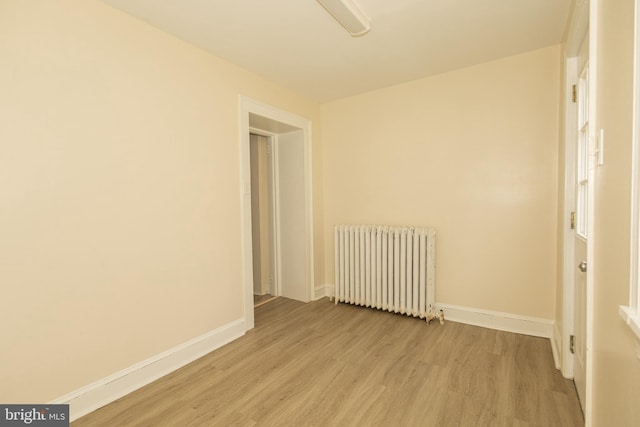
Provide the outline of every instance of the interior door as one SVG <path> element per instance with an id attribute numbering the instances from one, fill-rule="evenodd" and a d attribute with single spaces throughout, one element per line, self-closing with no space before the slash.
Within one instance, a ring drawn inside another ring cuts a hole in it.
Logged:
<path id="1" fill-rule="evenodd" d="M 577 236 L 575 239 L 575 257 L 574 261 L 576 268 L 574 291 L 574 300 L 575 304 L 574 315 L 573 353 L 574 359 L 574 380 L 579 399 L 583 408 L 584 408 L 586 390 L 586 305 L 587 301 L 586 296 L 586 288 L 587 284 L 586 277 L 586 265 L 587 244 L 586 239 Z"/>
<path id="2" fill-rule="evenodd" d="M 580 401 L 584 409 L 586 395 L 587 321 L 587 271 L 589 267 L 587 261 L 589 230 L 589 221 L 592 221 L 589 206 L 589 192 L 592 179 L 590 159 L 589 96 L 588 40 L 584 40 L 578 58 L 578 66 L 579 74 L 576 87 L 578 108 L 577 121 L 577 139 L 575 171 L 575 190 L 576 200 L 575 209 L 574 264 L 576 269 L 574 276 L 574 329 L 572 346 L 574 358 L 574 380 Z"/>

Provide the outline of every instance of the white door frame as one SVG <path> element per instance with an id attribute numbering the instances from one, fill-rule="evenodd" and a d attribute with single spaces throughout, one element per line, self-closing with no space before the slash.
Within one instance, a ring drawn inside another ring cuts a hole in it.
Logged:
<path id="1" fill-rule="evenodd" d="M 574 235 L 575 231 L 571 229 L 571 215 L 575 210 L 575 167 L 577 136 L 577 104 L 572 101 L 573 93 L 573 85 L 577 85 L 577 56 L 565 57 L 565 84 L 566 88 L 564 111 L 565 128 L 564 137 L 564 158 L 565 162 L 564 173 L 563 229 L 562 236 L 564 244 L 563 257 L 563 288 L 562 292 L 563 298 L 562 324 L 560 352 L 560 367 L 564 378 L 573 378 L 573 356 L 570 351 L 570 338 L 574 330 L 574 283 L 575 276 L 574 253 Z"/>
<path id="2" fill-rule="evenodd" d="M 306 301 L 313 300 L 314 290 L 313 211 L 312 197 L 311 124 L 310 120 L 241 95 L 239 95 L 239 128 L 241 200 L 242 232 L 242 257 L 245 329 L 250 331 L 254 326 L 253 289 L 253 276 L 251 218 L 251 178 L 250 155 L 250 133 L 252 128 L 278 134 L 278 128 L 299 129 L 303 131 L 304 154 L 305 220 L 305 253 L 306 265 L 305 271 L 306 281 L 305 285 Z M 264 125 L 258 125 L 251 120 L 258 116 Z M 277 187 L 274 191 L 278 193 Z"/>
<path id="3" fill-rule="evenodd" d="M 588 219 L 587 223 L 588 233 L 587 248 L 586 301 L 586 390 L 584 407 L 585 423 L 586 427 L 592 426 L 593 401 L 593 334 L 594 305 L 595 259 L 595 244 L 597 237 L 595 233 L 595 168 L 597 163 L 596 154 L 597 137 L 599 124 L 597 120 L 597 98 L 598 66 L 599 62 L 598 55 L 598 32 L 599 24 L 598 20 L 599 0 L 589 0 L 589 80 L 588 84 L 589 100 L 589 169 L 588 204 L 587 211 Z"/>
<path id="4" fill-rule="evenodd" d="M 565 164 L 563 212 L 563 276 L 562 291 L 563 297 L 561 343 L 561 369 L 563 376 L 570 378 L 574 376 L 573 356 L 569 351 L 569 338 L 574 332 L 574 275 L 576 267 L 574 260 L 574 233 L 569 228 L 570 214 L 575 208 L 575 158 L 577 127 L 576 122 L 576 108 L 571 99 L 572 85 L 577 83 L 577 58 L 578 50 L 583 39 L 588 36 L 590 69 L 589 86 L 589 120 L 590 126 L 589 145 L 591 162 L 589 174 L 590 183 L 588 209 L 587 271 L 586 284 L 586 389 L 584 407 L 585 425 L 590 427 L 592 418 L 593 380 L 593 360 L 592 353 L 593 331 L 594 235 L 594 190 L 593 155 L 597 125 L 596 119 L 597 47 L 597 0 L 576 0 L 565 47 L 565 79 L 566 93 L 564 107 L 564 158 Z"/>

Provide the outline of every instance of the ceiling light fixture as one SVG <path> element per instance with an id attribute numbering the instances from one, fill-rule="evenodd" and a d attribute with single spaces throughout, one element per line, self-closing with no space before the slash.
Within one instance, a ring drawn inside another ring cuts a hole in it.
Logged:
<path id="1" fill-rule="evenodd" d="M 359 8 L 355 4 L 352 0 L 316 0 L 354 37 L 360 36 L 369 32 L 370 28 L 369 20 Z"/>

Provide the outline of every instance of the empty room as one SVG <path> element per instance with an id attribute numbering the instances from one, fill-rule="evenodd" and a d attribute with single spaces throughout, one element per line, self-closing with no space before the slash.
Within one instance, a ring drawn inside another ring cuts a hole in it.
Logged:
<path id="1" fill-rule="evenodd" d="M 518 0 L 512 1 L 386 0 L 0 0 L 0 425 L 51 425 L 334 426 L 640 426 L 640 5 L 634 0 Z"/>

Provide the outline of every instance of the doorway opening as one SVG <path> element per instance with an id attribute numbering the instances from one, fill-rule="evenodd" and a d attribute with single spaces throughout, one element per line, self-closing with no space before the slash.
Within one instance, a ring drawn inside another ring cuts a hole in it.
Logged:
<path id="1" fill-rule="evenodd" d="M 309 120 L 293 114 L 247 98 L 240 95 L 240 132 L 243 262 L 243 280 L 245 323 L 246 330 L 254 328 L 254 293 L 267 293 L 275 297 L 280 296 L 306 302 L 310 301 L 314 295 L 313 272 L 313 239 L 311 157 L 311 125 Z M 261 150 L 266 158 L 262 163 L 267 176 L 260 184 L 260 178 L 252 181 L 251 142 L 253 138 L 255 142 L 254 164 L 260 164 Z M 260 213 L 260 188 L 271 187 L 263 197 L 262 208 L 269 212 L 265 215 Z M 252 208 L 252 198 L 258 202 L 258 212 Z M 259 140 L 265 144 L 262 149 Z"/>
<path id="2" fill-rule="evenodd" d="M 274 278 L 276 269 L 275 260 L 276 246 L 274 237 L 276 233 L 275 220 L 276 215 L 274 211 L 276 204 L 274 181 L 274 175 L 273 136 L 259 131 L 251 131 L 250 136 L 251 201 L 252 233 L 253 296 L 254 308 L 264 305 L 278 297 L 279 292 L 276 288 Z"/>

